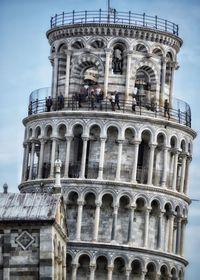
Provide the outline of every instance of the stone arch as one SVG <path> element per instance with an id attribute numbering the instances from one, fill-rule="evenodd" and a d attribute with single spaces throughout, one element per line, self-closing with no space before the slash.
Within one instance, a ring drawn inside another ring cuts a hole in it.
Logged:
<path id="1" fill-rule="evenodd" d="M 149 143 L 151 144 L 155 143 L 155 133 L 153 129 L 151 128 L 153 127 L 147 126 L 143 126 L 139 129 L 138 136 L 139 140 L 142 141 L 142 135 L 144 132 L 148 132 L 150 135 Z"/>
<path id="2" fill-rule="evenodd" d="M 138 199 L 143 199 L 145 203 L 144 202 L 144 206 L 149 207 L 149 198 L 144 194 L 137 194 L 134 198 L 134 204 L 135 206 Z"/>
<path id="3" fill-rule="evenodd" d="M 85 41 L 84 37 L 77 37 L 79 38 L 75 37 L 77 38 L 73 38 L 70 43 L 70 47 L 73 49 L 82 49 L 86 47 L 86 39 Z"/>
<path id="4" fill-rule="evenodd" d="M 118 123 L 114 121 L 112 121 L 108 122 L 106 125 L 105 123 L 104 130 L 107 135 L 107 133 L 109 128 L 112 127 L 116 128 L 118 132 L 118 138 L 120 136 L 121 138 L 122 134 L 122 129 L 119 123 Z"/>
<path id="5" fill-rule="evenodd" d="M 67 279 L 71 279 L 72 275 L 72 267 L 73 257 L 71 253 L 69 252 L 67 252 L 66 259 L 67 266 L 66 269 L 66 275 Z"/>
<path id="6" fill-rule="evenodd" d="M 109 41 L 108 46 L 108 48 L 112 49 L 116 44 L 123 44 L 125 48 L 126 49 L 128 49 L 126 50 L 130 49 L 130 45 L 128 41 L 129 40 L 124 39 L 126 38 L 119 37 L 117 38 L 113 38 Z"/>
<path id="7" fill-rule="evenodd" d="M 60 42 L 59 43 L 57 46 L 57 53 L 61 53 L 59 54 L 63 53 L 61 54 L 66 54 L 66 50 L 68 49 L 67 42 L 64 40 L 63 40 Z"/>
<path id="8" fill-rule="evenodd" d="M 92 47 L 96 49 L 98 48 L 102 48 L 106 47 L 107 43 L 106 39 L 105 38 L 100 36 L 96 36 L 94 39 L 93 37 L 88 40 L 88 44 Z"/>
<path id="9" fill-rule="evenodd" d="M 78 75 L 82 77 L 83 77 L 83 73 L 86 69 L 90 67 L 94 67 L 97 69 L 99 77 L 104 75 L 104 68 L 102 60 L 96 55 L 91 53 L 83 53 L 76 58 L 72 66 L 72 70 L 71 71 L 72 75 Z"/>
<path id="10" fill-rule="evenodd" d="M 151 53 L 156 55 L 160 57 L 165 55 L 165 51 L 163 47 L 162 46 L 162 45 L 157 44 L 153 44 L 150 49 L 150 51 Z"/>
<path id="11" fill-rule="evenodd" d="M 149 45 L 148 47 L 146 43 L 145 45 L 142 41 L 141 43 L 137 42 L 137 46 L 136 44 L 135 49 L 138 53 L 139 52 L 143 54 L 147 54 L 149 51 Z"/>
<path id="12" fill-rule="evenodd" d="M 116 205 L 117 197 L 116 193 L 111 189 L 105 189 L 107 190 L 102 190 L 100 194 L 99 195 L 99 201 L 102 202 L 102 199 L 104 195 L 108 195 L 112 196 L 113 201 Z"/>
<path id="13" fill-rule="evenodd" d="M 156 278 L 156 274 L 158 270 L 158 264 L 154 261 L 150 260 L 152 261 L 147 262 L 146 265 L 146 276 L 150 278 L 148 279 L 154 279 Z"/>
<path id="14" fill-rule="evenodd" d="M 137 261 L 141 263 L 142 270 L 146 269 L 145 268 L 145 260 L 141 257 L 140 257 L 136 256 L 138 257 L 134 256 L 130 258 L 129 262 L 128 267 L 131 267 L 131 263 L 134 261 Z"/>
<path id="15" fill-rule="evenodd" d="M 41 137 L 42 130 L 40 126 L 39 125 L 35 128 L 34 133 L 35 138 L 37 138 L 37 140 L 40 135 Z"/>
<path id="16" fill-rule="evenodd" d="M 166 58 L 170 56 L 171 60 L 171 61 L 175 61 L 176 59 L 176 54 L 175 50 L 174 50 L 171 48 L 167 48 L 165 54 Z"/>
<path id="17" fill-rule="evenodd" d="M 126 278 L 125 274 L 126 266 L 126 261 L 124 257 L 119 256 L 119 257 L 117 256 L 116 258 L 116 255 L 113 261 L 113 279 L 118 280 L 125 280 Z"/>

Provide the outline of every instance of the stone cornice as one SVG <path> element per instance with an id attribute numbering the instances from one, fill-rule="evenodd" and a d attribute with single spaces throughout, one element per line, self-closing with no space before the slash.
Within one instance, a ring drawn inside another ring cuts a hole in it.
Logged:
<path id="1" fill-rule="evenodd" d="M 46 34 L 50 44 L 57 40 L 70 37 L 85 36 L 111 36 L 115 37 L 124 36 L 140 40 L 144 40 L 157 42 L 159 36 L 159 43 L 172 46 L 178 52 L 183 42 L 182 39 L 171 33 L 150 28 L 146 27 L 132 26 L 120 24 L 112 24 L 86 23 L 88 24 L 83 24 L 65 25 L 60 27 L 56 27 L 48 30 Z"/>
<path id="2" fill-rule="evenodd" d="M 121 181 L 118 182 L 114 181 L 103 180 L 91 179 L 69 178 L 70 179 L 61 178 L 61 185 L 62 183 L 63 188 L 63 192 L 65 192 L 65 187 L 69 188 L 71 186 L 76 187 L 80 187 L 84 186 L 85 187 L 93 185 L 97 186 L 116 187 L 126 187 L 128 188 L 142 191 L 155 192 L 169 195 L 176 198 L 184 200 L 186 203 L 190 204 L 191 201 L 190 198 L 180 193 L 167 189 L 161 187 L 157 187 L 144 184 L 134 184 L 129 182 Z M 43 179 L 39 180 L 35 180 L 29 181 L 24 182 L 19 185 L 19 190 L 23 192 L 49 192 L 53 191 L 54 181 L 55 180 L 49 179 Z M 41 187 L 40 188 L 42 182 L 43 186 Z M 66 185 L 66 187 L 64 186 L 63 185 Z"/>
<path id="3" fill-rule="evenodd" d="M 89 248 L 95 250 L 102 249 L 100 250 L 105 249 L 105 250 L 113 253 L 116 250 L 118 252 L 120 251 L 124 253 L 124 252 L 131 253 L 140 253 L 142 254 L 160 257 L 167 258 L 169 259 L 169 261 L 173 260 L 183 263 L 186 267 L 188 264 L 188 263 L 183 257 L 165 252 L 162 252 L 157 250 L 135 247 L 131 247 L 127 245 L 122 245 L 99 243 L 101 242 L 97 243 L 78 242 L 74 241 L 75 242 L 70 241 L 67 246 L 69 249 L 76 248 L 76 251 L 78 248 L 83 249 Z"/>
<path id="4" fill-rule="evenodd" d="M 104 119 L 106 118 L 110 120 L 125 121 L 134 121 L 138 122 L 140 119 L 142 122 L 146 121 L 151 123 L 154 125 L 162 125 L 166 127 L 180 129 L 185 132 L 190 134 L 193 138 L 195 138 L 197 134 L 193 129 L 185 125 L 180 124 L 177 122 L 170 120 L 165 120 L 167 119 L 157 117 L 157 118 L 145 115 L 139 115 L 127 113 L 110 112 L 94 111 L 93 112 L 87 111 L 56 111 L 54 112 L 46 112 L 34 115 L 29 116 L 23 119 L 23 124 L 25 125 L 30 122 L 35 121 L 42 120 L 46 119 L 49 120 L 52 118 L 69 117 L 77 119 L 78 118 L 90 118 L 90 120 L 93 116 L 96 120 L 99 116 L 100 119 Z"/>

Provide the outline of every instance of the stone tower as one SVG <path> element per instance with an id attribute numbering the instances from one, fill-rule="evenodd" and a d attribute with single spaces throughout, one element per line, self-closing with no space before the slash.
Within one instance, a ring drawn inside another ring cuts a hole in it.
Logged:
<path id="1" fill-rule="evenodd" d="M 50 28 L 46 34 L 50 45 L 50 60 L 52 67 L 52 83 L 50 88 L 39 89 L 31 93 L 28 114 L 23 121 L 25 126 L 24 155 L 22 181 L 19 187 L 21 192 L 52 192 L 55 181 L 55 164 L 56 158 L 62 161 L 61 177 L 62 189 L 67 209 L 67 223 L 69 232 L 67 260 L 67 277 L 72 280 L 89 279 L 107 280 L 178 279 L 183 280 L 187 262 L 184 258 L 184 235 L 190 200 L 187 195 L 189 167 L 192 156 L 192 142 L 196 135 L 191 128 L 191 114 L 189 105 L 173 96 L 174 71 L 178 69 L 177 56 L 183 41 L 178 37 L 178 26 L 172 22 L 156 17 L 113 10 L 109 12 L 99 11 L 91 11 L 63 13 L 52 18 Z"/>

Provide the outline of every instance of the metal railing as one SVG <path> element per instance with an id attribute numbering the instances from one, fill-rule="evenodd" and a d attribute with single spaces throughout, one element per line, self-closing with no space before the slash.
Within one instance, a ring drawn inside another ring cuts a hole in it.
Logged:
<path id="1" fill-rule="evenodd" d="M 164 118 L 191 127 L 191 117 L 190 108 L 188 104 L 180 100 L 176 99 L 176 103 L 174 101 L 174 107 L 176 105 L 177 107 L 169 109 L 169 114 L 165 112 L 165 107 L 161 106 L 147 102 L 145 100 L 138 98 L 135 112 L 132 107 L 132 101 L 120 100 L 118 108 L 117 104 L 112 105 L 108 97 L 102 100 L 90 99 L 86 98 L 80 99 L 78 95 L 75 95 L 71 98 L 66 98 L 61 102 L 57 98 L 51 99 L 51 104 L 49 107 L 47 104 L 47 99 L 37 99 L 33 101 L 30 101 L 28 109 L 28 116 L 45 112 L 56 111 L 99 111 L 104 112 L 123 113 L 127 113 L 135 115 L 148 116 L 154 118 Z M 180 106 L 180 104 L 184 104 L 184 106 Z"/>
<path id="2" fill-rule="evenodd" d="M 144 13 L 142 14 L 134 13 L 130 11 L 126 12 L 119 12 L 114 9 L 110 12 L 99 9 L 95 11 L 80 11 L 64 12 L 60 14 L 55 14 L 55 16 L 51 18 L 50 25 L 51 28 L 67 25 L 82 24 L 86 24 L 90 23 L 95 24 L 111 24 L 131 26 L 136 26 L 154 29 L 154 30 L 158 30 L 168 32 L 178 36 L 179 28 L 178 30 L 178 25 L 170 21 L 161 18 L 157 16 L 149 16 Z"/>

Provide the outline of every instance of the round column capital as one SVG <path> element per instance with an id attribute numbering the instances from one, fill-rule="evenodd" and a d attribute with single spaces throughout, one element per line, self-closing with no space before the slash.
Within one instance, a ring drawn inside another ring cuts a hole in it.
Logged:
<path id="1" fill-rule="evenodd" d="M 78 206 L 83 206 L 84 204 L 84 200 L 82 199 L 78 199 L 77 202 Z"/>

